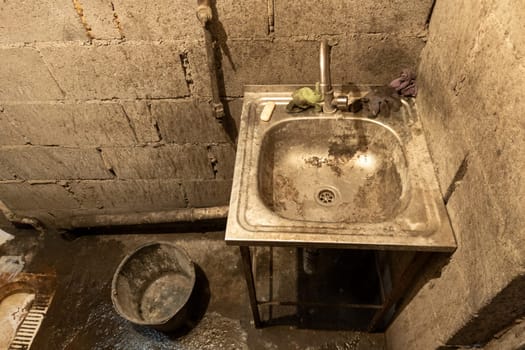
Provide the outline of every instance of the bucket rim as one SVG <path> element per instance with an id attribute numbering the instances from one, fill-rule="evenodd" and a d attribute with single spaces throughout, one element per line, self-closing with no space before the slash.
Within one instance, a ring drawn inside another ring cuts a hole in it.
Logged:
<path id="1" fill-rule="evenodd" d="M 125 256 L 119 264 L 113 276 L 111 286 L 111 299 L 114 308 L 120 316 L 129 321 L 139 325 L 152 326 L 161 326 L 166 324 L 176 316 L 187 304 L 192 294 L 196 279 L 195 266 L 193 261 L 185 249 L 170 241 L 152 241 L 139 246 Z M 191 290 L 185 297 L 181 306 L 170 315 L 156 322 L 150 322 L 131 317 L 122 311 L 118 298 L 118 294 L 116 286 L 119 275 L 122 269 L 129 260 L 137 253 L 143 249 L 155 245 L 169 245 L 180 253 L 188 262 L 190 266 L 190 280 Z"/>

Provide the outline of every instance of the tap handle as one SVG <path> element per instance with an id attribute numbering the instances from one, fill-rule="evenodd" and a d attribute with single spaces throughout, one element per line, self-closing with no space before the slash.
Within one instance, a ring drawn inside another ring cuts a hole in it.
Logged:
<path id="1" fill-rule="evenodd" d="M 198 0 L 197 3 L 197 9 L 196 14 L 198 19 L 203 27 L 212 19 L 212 10 L 210 4 L 210 0 Z"/>
<path id="2" fill-rule="evenodd" d="M 347 111 L 349 106 L 349 101 L 348 96 L 344 95 L 339 95 L 341 96 L 337 96 L 332 102 L 333 105 L 339 110 L 343 111 Z"/>

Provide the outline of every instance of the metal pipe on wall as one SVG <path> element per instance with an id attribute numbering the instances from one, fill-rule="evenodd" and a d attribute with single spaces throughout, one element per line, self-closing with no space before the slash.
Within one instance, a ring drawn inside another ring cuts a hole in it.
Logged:
<path id="1" fill-rule="evenodd" d="M 216 48 L 216 42 L 213 37 L 210 26 L 211 21 L 213 17 L 213 12 L 211 6 L 210 0 L 197 0 L 197 10 L 196 14 L 203 28 L 204 34 L 206 52 L 210 78 L 212 98 L 212 106 L 215 118 L 219 119 L 223 119 L 225 115 L 224 107 L 220 98 L 220 94 L 219 83 L 217 75 Z"/>
<path id="2" fill-rule="evenodd" d="M 204 220 L 222 219 L 227 218 L 229 206 L 217 206 L 216 207 L 196 208 L 183 208 L 166 211 L 154 212 L 114 214 L 91 215 L 79 216 L 73 217 L 69 228 L 73 229 L 77 228 L 94 227 L 121 226 L 126 226 L 150 224 L 162 224 L 180 222 L 190 222 Z"/>

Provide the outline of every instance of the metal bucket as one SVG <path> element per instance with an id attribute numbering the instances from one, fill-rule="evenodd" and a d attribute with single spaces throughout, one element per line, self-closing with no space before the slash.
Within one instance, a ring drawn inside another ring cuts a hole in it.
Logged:
<path id="1" fill-rule="evenodd" d="M 161 331 L 172 331 L 184 324 L 187 316 L 187 305 L 195 283 L 195 267 L 188 255 L 183 249 L 170 242 L 153 242 L 144 245 L 127 255 L 119 265 L 113 277 L 111 296 L 114 307 L 122 317 L 136 324 L 150 326 Z"/>

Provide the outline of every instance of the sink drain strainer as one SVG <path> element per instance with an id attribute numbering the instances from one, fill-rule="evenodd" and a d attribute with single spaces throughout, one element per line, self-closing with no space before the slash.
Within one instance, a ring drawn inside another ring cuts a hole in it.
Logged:
<path id="1" fill-rule="evenodd" d="M 325 206 L 330 206 L 334 205 L 337 201 L 338 199 L 338 195 L 335 189 L 329 188 L 322 188 L 317 191 L 315 195 L 315 199 L 318 204 Z"/>

